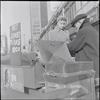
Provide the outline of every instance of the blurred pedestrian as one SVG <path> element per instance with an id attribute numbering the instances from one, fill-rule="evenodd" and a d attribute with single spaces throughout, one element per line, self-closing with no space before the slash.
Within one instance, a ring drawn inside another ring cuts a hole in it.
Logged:
<path id="1" fill-rule="evenodd" d="M 69 49 L 70 52 L 74 52 L 75 54 L 75 60 L 78 61 L 93 61 L 94 65 L 94 69 L 96 72 L 95 78 L 96 76 L 96 78 L 99 77 L 99 34 L 94 27 L 90 24 L 89 19 L 86 14 L 81 14 L 77 16 L 76 17 L 71 23 L 74 28 L 76 25 L 77 29 L 77 33 L 75 39 L 71 40 L 73 41 L 67 44 L 67 45 Z"/>
<path id="2" fill-rule="evenodd" d="M 69 34 L 68 30 L 65 29 L 67 19 L 66 21 L 66 18 L 64 16 L 60 16 L 59 18 L 58 16 L 57 23 L 57 24 L 54 30 L 51 30 L 49 33 L 49 40 L 52 41 L 58 41 L 69 42 L 70 41 L 69 38 Z"/>

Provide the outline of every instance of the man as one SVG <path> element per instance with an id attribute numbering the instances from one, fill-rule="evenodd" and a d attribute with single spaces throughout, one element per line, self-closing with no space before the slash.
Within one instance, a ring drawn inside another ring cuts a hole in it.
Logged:
<path id="1" fill-rule="evenodd" d="M 75 60 L 78 61 L 93 61 L 94 65 L 94 69 L 96 72 L 95 78 L 96 76 L 96 78 L 99 77 L 99 34 L 92 26 L 89 21 L 89 17 L 88 19 L 86 14 L 81 14 L 77 16 L 76 17 L 72 22 L 72 24 L 71 22 L 72 26 L 76 26 L 77 27 L 77 31 L 76 38 L 66 45 L 68 46 L 70 52 L 74 52 L 75 54 Z"/>
<path id="2" fill-rule="evenodd" d="M 66 18 L 62 16 L 61 16 L 59 17 L 58 17 L 57 21 L 57 25 L 54 30 L 50 31 L 49 34 L 49 40 L 52 41 L 58 41 L 69 42 L 70 41 L 69 38 L 69 33 L 66 29 L 65 31 L 66 19 Z"/>

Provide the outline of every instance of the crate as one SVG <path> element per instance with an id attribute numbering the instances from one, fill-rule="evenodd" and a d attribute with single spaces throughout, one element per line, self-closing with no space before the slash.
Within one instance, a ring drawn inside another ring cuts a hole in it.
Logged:
<path id="1" fill-rule="evenodd" d="M 45 66 L 46 73 L 43 74 L 43 75 L 45 82 L 45 92 L 51 92 L 53 93 L 55 91 L 59 91 L 61 89 L 65 89 L 65 88 L 69 91 L 65 97 L 62 96 L 62 97 L 64 100 L 68 100 L 72 99 L 73 100 L 84 99 L 89 100 L 87 99 L 95 100 L 95 88 L 94 81 L 95 71 L 93 69 L 93 62 L 88 61 L 86 62 L 75 62 L 59 63 L 46 63 Z M 73 91 L 74 90 L 68 87 L 73 86 L 75 85 L 73 84 L 75 84 L 81 87 L 77 90 Z M 69 94 L 72 92 L 72 95 Z M 54 94 L 54 98 L 56 98 L 55 96 Z"/>
<path id="2" fill-rule="evenodd" d="M 93 62 L 89 61 L 84 61 L 86 62 L 72 62 L 58 63 L 45 63 L 45 70 L 48 72 L 46 73 L 53 72 L 57 74 L 69 74 L 67 75 L 74 73 L 80 72 L 83 71 L 88 71 L 86 70 L 90 71 L 88 70 L 93 70 Z"/>
<path id="3" fill-rule="evenodd" d="M 40 84 L 40 82 L 44 82 L 43 74 L 46 72 L 43 70 L 43 66 L 39 63 L 36 63 L 36 65 L 32 67 L 26 68 L 25 67 L 23 68 L 24 80 L 24 86 L 30 88 L 31 89 L 35 89 L 43 86 L 44 85 Z"/>
<path id="4" fill-rule="evenodd" d="M 33 66 L 16 66 L 6 65 L 2 65 L 3 71 L 3 79 L 4 77 L 3 82 L 5 84 L 6 79 L 5 81 L 6 73 L 5 75 L 6 71 L 9 71 L 9 77 L 10 81 L 9 79 L 9 84 L 13 84 L 14 87 L 8 86 L 9 87 L 18 91 L 23 92 L 24 92 L 24 89 L 23 88 L 26 87 L 29 89 L 34 89 L 39 88 L 43 86 L 44 85 L 40 84 L 41 80 L 42 82 L 44 81 L 43 74 L 44 73 L 46 72 L 44 71 L 42 65 L 39 63 L 37 63 Z M 21 89 L 22 88 L 22 91 Z"/>

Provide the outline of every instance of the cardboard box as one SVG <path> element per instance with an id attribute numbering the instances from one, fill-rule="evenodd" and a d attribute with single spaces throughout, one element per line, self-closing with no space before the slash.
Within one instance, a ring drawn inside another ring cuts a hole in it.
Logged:
<path id="1" fill-rule="evenodd" d="M 45 81 L 48 82 L 56 83 L 61 84 L 68 84 L 73 82 L 82 80 L 87 79 L 93 77 L 94 72 L 92 71 L 90 72 L 83 72 L 82 74 L 82 72 L 78 74 L 74 75 L 76 74 L 72 75 L 66 76 L 52 76 L 45 74 L 43 76 Z"/>
<path id="2" fill-rule="evenodd" d="M 90 87 L 91 82 L 90 79 L 85 79 L 87 80 L 82 80 L 70 83 L 71 84 L 65 84 L 67 85 L 63 84 L 60 84 L 48 82 L 46 84 L 46 92 L 52 92 L 58 90 L 58 92 L 61 88 L 62 89 L 66 88 L 66 90 L 71 90 L 67 93 L 66 97 L 69 98 L 77 98 L 81 97 L 85 95 L 87 95 L 92 92 L 91 89 L 91 85 Z"/>
<path id="3" fill-rule="evenodd" d="M 32 60 L 36 60 L 37 55 L 34 51 L 34 53 L 28 53 L 24 54 L 20 53 L 16 53 L 12 55 L 9 55 L 1 56 L 1 64 L 4 65 L 10 65 L 14 67 L 15 66 L 21 66 L 19 67 L 24 66 L 32 66 L 31 63 L 32 65 Z M 16 59 L 17 59 L 17 60 L 16 61 Z"/>
<path id="4" fill-rule="evenodd" d="M 68 90 L 70 90 L 66 95 L 65 97 L 62 97 L 63 99 L 68 100 L 72 99 L 73 100 L 79 100 L 77 99 L 81 100 L 86 99 L 84 100 L 88 100 L 92 99 L 90 100 L 95 100 L 95 91 L 94 78 L 93 76 L 89 74 L 89 75 L 84 74 L 80 74 L 80 75 L 65 77 L 66 78 L 58 77 L 59 78 L 55 77 L 50 77 L 52 78 L 51 80 L 49 75 L 47 78 L 44 76 L 46 84 L 46 92 L 49 93 L 51 92 L 52 93 L 55 91 L 60 91 L 58 90 L 66 88 L 66 92 Z M 57 86 L 58 84 L 59 88 L 58 89 Z M 52 88 L 55 87 L 56 87 L 56 88 Z"/>
<path id="5" fill-rule="evenodd" d="M 21 88 L 17 85 L 15 85 L 16 84 L 22 84 L 23 89 L 25 87 L 26 87 L 30 89 L 34 89 L 39 88 L 43 86 L 44 85 L 39 83 L 42 82 L 44 82 L 43 73 L 45 73 L 45 71 L 43 69 L 42 65 L 40 63 L 36 63 L 36 65 L 32 66 L 20 66 L 22 67 L 18 66 L 14 66 L 8 65 L 9 66 L 5 65 L 2 65 L 3 69 L 3 72 L 4 84 L 6 80 L 5 81 L 6 74 L 5 76 L 6 70 L 6 68 L 9 72 L 9 76 L 10 78 L 9 83 L 10 83 L 14 84 L 14 86 L 16 86 L 11 88 L 19 91 L 22 91 L 20 90 Z M 11 78 L 14 78 L 12 79 L 13 81 L 12 83 Z"/>
<path id="6" fill-rule="evenodd" d="M 25 67 L 23 68 L 24 78 L 24 86 L 30 88 L 31 89 L 35 89 L 43 86 L 44 85 L 40 84 L 40 82 L 44 82 L 43 74 L 46 72 L 44 71 L 42 65 L 40 63 L 36 63 L 36 65 L 32 67 Z"/>
<path id="7" fill-rule="evenodd" d="M 81 71 L 84 71 L 93 70 L 93 62 L 91 61 L 82 61 L 84 62 L 81 61 L 79 62 L 71 62 L 65 63 L 65 68 L 64 66 L 65 72 L 66 73 L 73 73 Z"/>
<path id="8" fill-rule="evenodd" d="M 47 72 L 54 71 L 56 73 L 63 73 L 64 68 L 65 64 L 63 63 L 45 63 L 45 69 Z"/>
<path id="9" fill-rule="evenodd" d="M 17 67 L 13 66 L 15 67 L 11 66 L 8 65 L 7 67 L 7 65 L 5 66 L 6 65 L 2 65 L 2 70 L 3 68 L 2 72 L 3 70 L 2 76 L 3 74 L 3 81 L 4 87 L 13 89 L 14 90 L 21 92 L 24 92 L 24 79 L 23 68 Z"/>
<path id="10" fill-rule="evenodd" d="M 93 70 L 93 62 L 89 61 L 84 61 L 86 62 L 72 62 L 58 63 L 45 63 L 45 70 L 48 72 L 53 72 L 63 74 L 70 74 L 79 72 L 84 71 Z"/>

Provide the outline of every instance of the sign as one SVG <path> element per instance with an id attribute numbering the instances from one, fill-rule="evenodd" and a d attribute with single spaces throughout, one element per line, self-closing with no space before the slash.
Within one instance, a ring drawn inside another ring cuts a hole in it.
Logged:
<path id="1" fill-rule="evenodd" d="M 40 17 L 40 2 L 33 2 L 35 3 L 31 3 L 31 13 L 32 19 L 31 17 L 32 23 L 32 36 L 34 37 L 35 36 L 39 36 L 41 31 L 41 24 L 40 20 L 41 22 Z"/>
<path id="2" fill-rule="evenodd" d="M 11 51 L 11 65 L 21 65 L 21 25 L 22 24 L 18 23 L 12 26 L 10 26 L 10 45 L 11 49 L 10 47 Z"/>
<path id="3" fill-rule="evenodd" d="M 3 67 L 3 73 L 4 81 L 3 79 L 4 85 L 5 87 L 14 89 L 15 90 L 22 92 L 24 92 L 24 83 L 23 70 L 22 68 L 17 68 L 7 67 Z"/>
<path id="4" fill-rule="evenodd" d="M 32 44 L 35 42 L 33 41 L 36 41 L 34 37 L 39 37 L 41 32 L 41 24 L 40 11 L 40 2 L 36 2 L 38 1 L 34 2 L 30 4 L 31 14 L 31 34 L 32 38 L 31 36 Z M 32 45 L 31 49 L 32 47 L 32 51 L 34 51 L 34 46 Z"/>

